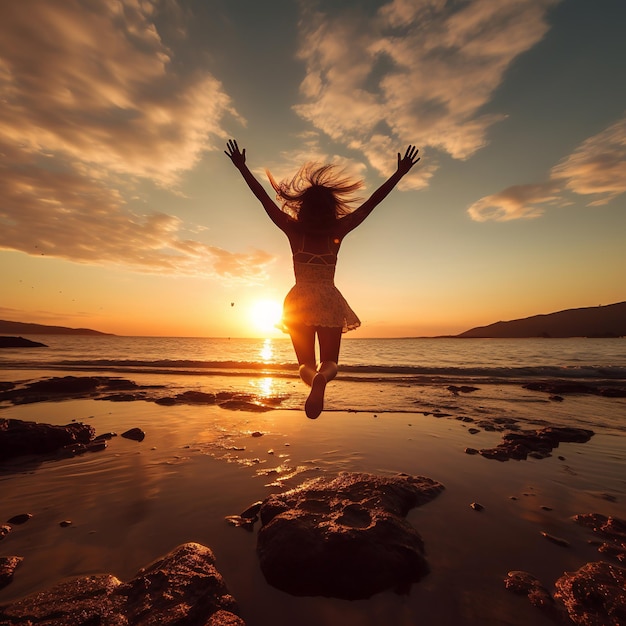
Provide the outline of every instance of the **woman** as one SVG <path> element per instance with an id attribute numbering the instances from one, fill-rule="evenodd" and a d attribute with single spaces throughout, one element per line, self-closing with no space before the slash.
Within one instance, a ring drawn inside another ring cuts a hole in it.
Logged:
<path id="1" fill-rule="evenodd" d="M 271 219 L 288 237 L 291 246 L 296 284 L 286 296 L 283 311 L 283 327 L 290 335 L 298 359 L 300 378 L 312 388 L 305 404 L 306 415 L 313 420 L 322 413 L 326 383 L 336 377 L 342 332 L 357 328 L 361 322 L 333 283 L 338 252 L 344 237 L 361 223 L 420 159 L 417 155 L 419 149 L 409 145 L 403 158 L 398 152 L 397 171 L 358 208 L 351 212 L 349 195 L 362 186 L 362 181 L 353 181 L 341 175 L 334 165 L 306 164 L 290 181 L 276 182 L 268 171 L 268 177 L 283 208 L 273 201 L 246 165 L 246 150 L 240 151 L 236 140 L 229 140 L 225 151 Z M 315 350 L 316 335 L 319 343 L 320 356 L 318 368 Z"/>

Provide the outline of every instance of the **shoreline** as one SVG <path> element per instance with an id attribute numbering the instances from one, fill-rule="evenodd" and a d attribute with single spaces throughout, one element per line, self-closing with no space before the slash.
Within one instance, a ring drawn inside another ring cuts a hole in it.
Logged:
<path id="1" fill-rule="evenodd" d="M 0 591 L 0 606 L 66 577 L 107 572 L 126 580 L 151 561 L 183 543 L 196 540 L 214 550 L 219 568 L 248 626 L 300 624 L 442 624 L 552 624 L 526 600 L 503 588 L 508 570 L 528 570 L 550 589 L 557 577 L 592 561 L 606 560 L 589 541 L 591 532 L 572 523 L 572 515 L 593 513 L 626 518 L 626 437 L 618 431 L 601 428 L 586 444 L 562 443 L 549 458 L 501 462 L 464 454 L 465 447 L 493 447 L 501 441 L 502 432 L 484 430 L 470 434 L 473 423 L 455 419 L 467 414 L 472 394 L 454 397 L 458 408 L 442 419 L 420 413 L 329 410 L 313 423 L 299 411 L 279 408 L 267 412 L 227 411 L 215 405 L 196 406 L 80 399 L 13 406 L 0 410 L 0 417 L 62 424 L 75 420 L 91 424 L 98 433 L 141 427 L 147 435 L 142 443 L 114 437 L 106 450 L 59 461 L 17 462 L 0 474 L 4 492 L 0 520 L 28 511 L 34 518 L 8 535 L 0 544 L 1 553 L 25 556 L 11 584 Z M 343 471 L 364 471 L 387 476 L 402 472 L 439 480 L 446 489 L 436 500 L 410 512 L 407 519 L 421 533 L 432 572 L 402 597 L 388 591 L 360 601 L 290 596 L 267 585 L 260 571 L 255 551 L 255 533 L 230 526 L 224 518 L 239 513 L 252 503 L 318 476 L 334 476 Z M 568 548 L 548 542 L 541 532 L 569 540 Z M 471 509 L 471 502 L 481 503 L 483 511 Z M 72 520 L 68 528 L 59 527 L 60 520 Z"/>

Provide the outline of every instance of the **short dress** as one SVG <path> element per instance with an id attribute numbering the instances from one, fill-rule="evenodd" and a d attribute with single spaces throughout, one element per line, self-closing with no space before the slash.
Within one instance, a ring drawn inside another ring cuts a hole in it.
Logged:
<path id="1" fill-rule="evenodd" d="M 361 323 L 359 319 L 335 285 L 334 280 L 336 265 L 323 263 L 304 263 L 294 261 L 295 284 L 284 299 L 282 322 L 279 326 L 283 332 L 288 332 L 291 326 L 304 324 L 308 326 L 321 327 L 341 328 L 344 333 L 359 327 Z"/>

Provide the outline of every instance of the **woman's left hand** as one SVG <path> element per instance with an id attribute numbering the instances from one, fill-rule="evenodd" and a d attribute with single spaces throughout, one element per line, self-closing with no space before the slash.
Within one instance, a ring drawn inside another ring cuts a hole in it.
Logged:
<path id="1" fill-rule="evenodd" d="M 419 151 L 416 146 L 409 145 L 406 150 L 404 157 L 401 157 L 400 153 L 397 154 L 398 162 L 397 170 L 402 176 L 406 174 L 420 159 L 417 155 Z"/>

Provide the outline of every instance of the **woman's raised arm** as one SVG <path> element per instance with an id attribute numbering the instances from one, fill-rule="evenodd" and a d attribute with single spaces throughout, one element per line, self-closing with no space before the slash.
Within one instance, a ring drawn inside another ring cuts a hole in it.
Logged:
<path id="1" fill-rule="evenodd" d="M 246 152 L 245 147 L 241 152 L 236 140 L 230 139 L 227 143 L 227 150 L 224 151 L 241 174 L 250 189 L 263 206 L 270 219 L 282 230 L 286 229 L 291 221 L 290 217 L 278 207 L 249 169 L 246 164 Z"/>
<path id="2" fill-rule="evenodd" d="M 373 210 L 393 189 L 401 179 L 421 158 L 417 156 L 419 151 L 415 146 L 409 145 L 406 150 L 403 158 L 399 152 L 397 155 L 397 171 L 375 191 L 372 194 L 360 207 L 340 220 L 341 227 L 344 235 L 360 225 Z"/>

